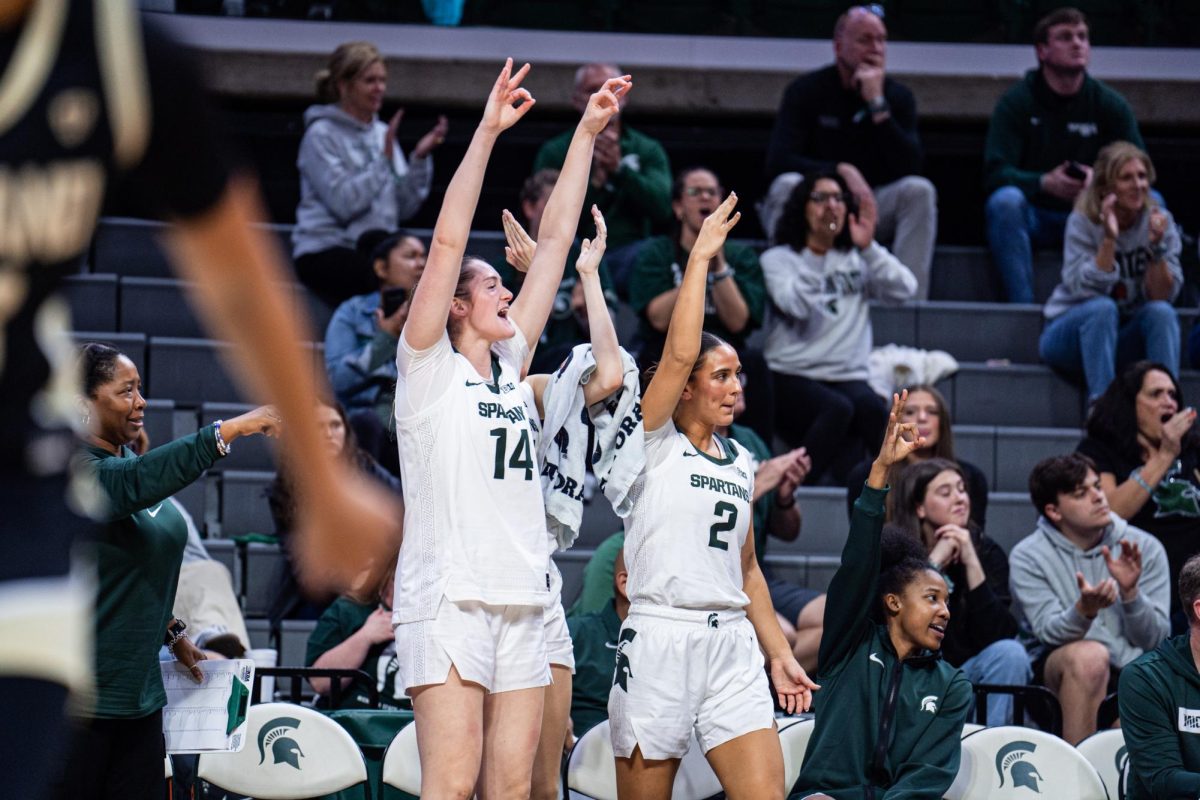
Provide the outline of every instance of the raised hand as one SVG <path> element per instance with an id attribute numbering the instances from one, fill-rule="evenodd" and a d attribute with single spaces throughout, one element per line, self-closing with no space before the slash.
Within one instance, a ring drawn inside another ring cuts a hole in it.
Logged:
<path id="1" fill-rule="evenodd" d="M 582 241 L 580 254 L 576 263 L 576 269 L 579 275 L 597 275 L 599 267 L 606 248 L 607 229 L 605 220 L 597 206 L 593 204 L 591 210 L 596 229 L 595 236 L 590 240 L 586 238 Z"/>
<path id="2" fill-rule="evenodd" d="M 732 213 L 738 201 L 736 192 L 731 192 L 718 208 L 705 219 L 691 252 L 691 258 L 707 263 L 722 249 L 729 232 L 740 219 L 740 212 Z"/>
<path id="3" fill-rule="evenodd" d="M 1193 426 L 1196 420 L 1197 413 L 1194 408 L 1188 407 L 1179 411 L 1162 425 L 1162 431 L 1158 448 L 1173 458 L 1179 457 L 1182 447 L 1182 439 Z"/>
<path id="4" fill-rule="evenodd" d="M 424 158 L 444 142 L 448 129 L 448 118 L 444 115 L 440 115 L 434 127 L 419 140 L 412 153 L 414 158 Z"/>
<path id="5" fill-rule="evenodd" d="M 383 157 L 388 160 L 392 158 L 398 130 L 404 115 L 404 108 L 399 108 L 390 120 L 383 141 Z"/>
<path id="6" fill-rule="evenodd" d="M 806 448 L 800 447 L 785 455 L 790 461 L 779 484 L 779 494 L 791 496 L 804 481 L 811 469 L 812 465 L 811 459 L 807 453 Z"/>
<path id="7" fill-rule="evenodd" d="M 848 221 L 852 243 L 859 249 L 864 249 L 870 245 L 874 239 L 877 221 L 877 208 L 873 193 L 868 193 L 858 197 L 858 210 L 849 216 Z"/>
<path id="8" fill-rule="evenodd" d="M 510 57 L 498 76 L 487 101 L 480 127 L 493 135 L 497 135 L 515 124 L 532 108 L 536 101 L 528 90 L 519 87 L 531 67 L 527 62 L 514 75 L 512 71 L 513 62 Z"/>
<path id="9" fill-rule="evenodd" d="M 528 234 L 511 212 L 506 209 L 502 213 L 502 223 L 506 240 L 505 253 L 506 261 L 518 271 L 522 273 L 527 273 L 536 250 L 537 244 Z"/>
<path id="10" fill-rule="evenodd" d="M 925 439 L 919 435 L 916 423 L 901 423 L 903 405 L 907 402 L 908 393 L 905 389 L 899 394 L 893 394 L 893 402 L 883 442 L 875 463 L 885 471 L 893 465 L 902 462 L 912 453 L 924 446 Z"/>
<path id="11" fill-rule="evenodd" d="M 1139 546 L 1126 539 L 1121 539 L 1119 543 L 1120 547 L 1120 554 L 1117 558 L 1113 558 L 1109 547 L 1103 546 L 1102 550 L 1109 573 L 1116 582 L 1119 589 L 1121 597 L 1124 602 L 1129 602 L 1137 595 L 1138 587 L 1138 582 L 1142 573 L 1142 556 Z"/>
<path id="12" fill-rule="evenodd" d="M 1078 586 L 1080 590 L 1080 596 L 1075 605 L 1080 614 L 1089 619 L 1094 619 L 1099 611 L 1110 606 L 1116 601 L 1118 589 L 1116 581 L 1112 578 L 1105 579 L 1094 585 L 1088 583 L 1081 572 L 1076 572 Z"/>
<path id="13" fill-rule="evenodd" d="M 780 706 L 786 713 L 791 714 L 809 710 L 812 702 L 812 692 L 821 688 L 811 680 L 805 671 L 798 663 L 791 653 L 781 657 L 772 659 L 770 663 L 771 681 L 776 691 Z"/>
<path id="14" fill-rule="evenodd" d="M 1106 236 L 1111 239 L 1116 239 L 1119 234 L 1119 224 L 1115 210 L 1117 198 L 1115 193 L 1110 193 L 1102 199 L 1100 213 L 1100 217 Z"/>
<path id="15" fill-rule="evenodd" d="M 627 75 L 610 79 L 595 93 L 590 97 L 580 123 L 584 129 L 594 134 L 599 134 L 605 127 L 610 119 L 620 112 L 620 100 L 632 87 L 631 77 Z"/>

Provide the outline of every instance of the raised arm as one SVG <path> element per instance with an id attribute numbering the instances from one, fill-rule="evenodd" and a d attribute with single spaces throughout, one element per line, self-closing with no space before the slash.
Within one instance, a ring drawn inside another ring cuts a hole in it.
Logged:
<path id="1" fill-rule="evenodd" d="M 527 63 L 513 75 L 510 57 L 495 81 L 481 120 L 464 157 L 447 188 L 434 230 L 425 269 L 413 295 L 410 314 L 402 334 L 409 347 L 417 351 L 425 350 L 437 343 L 444 333 L 451 304 L 488 160 L 498 135 L 520 120 L 536 102 L 529 92 L 519 87 L 530 68 Z"/>
<path id="2" fill-rule="evenodd" d="M 722 248 L 728 233 L 740 220 L 740 212 L 732 213 L 737 201 L 736 193 L 731 193 L 725 200 L 704 222 L 690 254 L 671 318 L 662 355 L 654 376 L 642 397 L 642 408 L 645 431 L 650 432 L 662 427 L 671 417 L 698 356 L 703 326 L 708 267 L 715 254 Z"/>
<path id="3" fill-rule="evenodd" d="M 596 136 L 619 110 L 619 100 L 632 86 L 628 75 L 608 80 L 600 90 L 592 95 L 571 141 L 558 179 L 547 202 L 538 232 L 538 244 L 518 298 L 512 303 L 510 315 L 527 338 L 530 348 L 534 347 L 540 338 L 551 310 L 562 276 L 567 255 L 573 242 L 587 188 Z"/>
<path id="4" fill-rule="evenodd" d="M 591 210 L 596 227 L 595 237 L 591 240 L 584 239 L 576 266 L 585 300 L 592 351 L 596 364 L 595 372 L 584 386 L 585 401 L 589 406 L 602 400 L 622 386 L 624 370 L 619 343 L 613 321 L 607 305 L 599 274 L 599 266 L 605 251 L 607 231 L 604 217 L 594 204 Z"/>

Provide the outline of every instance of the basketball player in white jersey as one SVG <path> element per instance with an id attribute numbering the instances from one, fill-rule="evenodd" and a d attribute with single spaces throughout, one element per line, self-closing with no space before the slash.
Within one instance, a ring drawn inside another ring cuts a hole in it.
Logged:
<path id="1" fill-rule="evenodd" d="M 763 659 L 764 651 L 780 705 L 789 712 L 808 709 L 816 687 L 797 663 L 778 624 L 754 551 L 752 530 L 753 471 L 747 452 L 714 432 L 717 426 L 729 425 L 740 389 L 738 353 L 717 337 L 702 332 L 708 267 L 741 215 L 730 216 L 738 198 L 732 193 L 704 223 L 691 251 L 670 324 L 662 357 L 642 398 L 647 466 L 632 488 L 634 507 L 626 522 L 625 557 L 631 606 L 617 643 L 616 666 L 609 708 L 619 798 L 669 798 L 676 771 L 694 733 L 729 798 L 784 798 L 783 761 Z"/>
<path id="2" fill-rule="evenodd" d="M 517 301 L 487 262 L 463 256 L 486 165 L 497 137 L 528 112 L 535 100 L 520 86 L 529 69 L 527 64 L 514 74 L 510 58 L 493 86 L 481 122 L 446 192 L 427 260 L 397 351 L 396 422 L 406 507 L 404 539 L 397 569 L 394 619 L 400 674 L 414 705 L 424 798 L 467 797 L 475 790 L 483 798 L 527 798 L 549 672 L 543 627 L 543 609 L 548 587 L 545 517 L 528 416 L 518 385 L 525 357 L 546 323 L 579 218 L 596 136 L 618 110 L 618 100 L 631 86 L 627 77 L 612 79 L 591 98 L 569 148 L 562 172 L 544 212 L 540 243 Z"/>

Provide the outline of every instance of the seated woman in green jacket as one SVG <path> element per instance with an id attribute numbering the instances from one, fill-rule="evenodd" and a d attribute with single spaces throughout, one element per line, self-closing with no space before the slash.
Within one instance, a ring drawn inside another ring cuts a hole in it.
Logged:
<path id="1" fill-rule="evenodd" d="M 899 423 L 906 394 L 894 397 L 884 442 L 854 509 L 840 567 L 829 585 L 817 680 L 823 689 L 815 694 L 816 723 L 792 797 L 843 800 L 938 800 L 952 783 L 959 767 L 961 730 L 971 701 L 971 686 L 960 670 L 942 661 L 940 650 L 950 616 L 946 581 L 928 562 L 911 555 L 881 566 L 881 541 L 888 469 L 924 444 L 914 423 Z"/>
<path id="2" fill-rule="evenodd" d="M 107 344 L 87 343 L 81 349 L 83 447 L 78 461 L 79 473 L 94 480 L 95 493 L 76 492 L 95 507 L 87 510 L 102 523 L 87 551 L 95 566 L 97 585 L 95 616 L 95 702 L 81 726 L 66 763 L 65 796 L 90 796 L 98 780 L 110 796 L 145 796 L 139 787 L 162 786 L 164 747 L 161 712 L 167 700 L 159 665 L 159 650 L 165 643 L 199 682 L 203 656 L 171 614 L 188 531 L 183 517 L 168 499 L 201 477 L 239 437 L 257 433 L 275 435 L 280 421 L 272 407 L 261 407 L 231 420 L 224 420 L 137 457 L 128 447 L 143 429 L 146 404 L 137 367 L 127 356 Z"/>

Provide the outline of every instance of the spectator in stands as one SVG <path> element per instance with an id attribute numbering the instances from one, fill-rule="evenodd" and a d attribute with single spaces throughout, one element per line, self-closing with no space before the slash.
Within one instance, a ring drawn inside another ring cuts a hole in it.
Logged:
<path id="1" fill-rule="evenodd" d="M 317 619 L 333 598 L 329 596 L 302 590 L 297 569 L 297 562 L 292 549 L 292 537 L 301 520 L 296 518 L 297 499 L 287 462 L 282 462 L 274 480 L 266 491 L 276 535 L 286 557 L 277 580 L 273 603 L 268 613 L 274 629 L 282 619 Z M 401 497 L 401 481 L 385 469 L 358 445 L 344 408 L 335 399 L 319 403 L 315 416 L 329 453 L 395 496 L 399 501 Z"/>
<path id="2" fill-rule="evenodd" d="M 611 534 L 596 547 L 584 568 L 582 581 L 578 596 L 567 612 L 568 619 L 602 610 L 611 598 L 614 558 L 617 553 L 623 552 L 625 533 L 622 528 Z"/>
<path id="3" fill-rule="evenodd" d="M 93 796 L 96 783 L 115 771 L 136 773 L 155 768 L 161 773 L 163 756 L 162 710 L 167 701 L 159 665 L 159 649 L 165 644 L 198 683 L 204 674 L 199 664 L 205 657 L 185 632 L 186 626 L 171 615 L 188 532 L 185 521 L 168 498 L 196 481 L 228 451 L 231 444 L 241 436 L 278 433 L 280 420 L 273 408 L 266 405 L 229 420 L 223 420 L 137 457 L 129 447 L 142 431 L 146 403 L 137 366 L 116 347 L 90 342 L 80 349 L 82 393 L 78 401 L 82 414 L 83 445 L 77 465 L 101 490 L 89 509 L 104 523 L 89 547 L 96 579 L 94 678 L 97 694 L 84 719 L 88 729 L 77 734 L 67 766 L 61 797 Z"/>
<path id="4" fill-rule="evenodd" d="M 659 142 L 627 125 L 619 114 L 598 139 L 594 150 L 588 188 L 584 200 L 580 223 L 583 229 L 591 229 L 589 210 L 594 203 L 607 220 L 609 231 L 607 266 L 618 293 L 627 298 L 630 278 L 642 240 L 665 227 L 670 218 L 671 171 L 667 154 Z M 607 80 L 624 75 L 616 65 L 603 63 L 587 63 L 576 71 L 571 104 L 582 115 L 590 96 L 600 89 Z M 561 170 L 573 132 L 567 131 L 543 144 L 537 154 L 533 167 L 533 173 L 546 169 Z M 626 101 L 622 99 L 622 113 Z"/>
<path id="5" fill-rule="evenodd" d="M 577 239 L 568 254 L 563 278 L 559 285 L 550 316 L 530 365 L 529 374 L 554 372 L 575 345 L 588 341 L 590 334 L 588 311 L 581 282 L 575 265 L 580 255 L 579 243 Z M 506 210 L 503 214 L 503 225 L 507 239 L 506 253 L 507 265 L 499 265 L 498 271 L 504 284 L 518 295 L 535 250 L 545 206 L 558 178 L 558 170 L 543 169 L 526 179 L 520 192 L 520 205 L 528 230 L 524 229 L 512 214 Z M 605 264 L 599 267 L 599 277 L 610 315 L 616 315 L 617 296 Z"/>
<path id="6" fill-rule="evenodd" d="M 715 174 L 706 168 L 694 167 L 678 172 L 671 189 L 675 229 L 671 235 L 652 238 L 643 243 L 629 284 L 630 306 L 640 317 L 641 363 L 651 363 L 659 357 L 689 255 L 705 219 L 718 207 L 725 192 Z M 703 329 L 720 337 L 741 353 L 747 336 L 762 324 L 764 310 L 765 288 L 758 258 L 752 248 L 727 241 L 710 266 Z"/>
<path id="7" fill-rule="evenodd" d="M 378 117 L 386 89 L 386 68 L 379 50 L 367 41 L 339 44 L 327 66 L 316 74 L 318 103 L 305 110 L 305 130 L 296 163 L 301 175 L 301 192 L 292 239 L 294 262 L 298 278 L 332 308 L 349 297 L 373 291 L 377 278 L 355 249 L 359 236 L 370 229 L 395 230 L 401 222 L 413 216 L 429 194 L 433 168 L 431 154 L 444 140 L 449 126 L 444 116 L 418 141 L 408 161 L 396 140 L 404 109 L 398 110 L 386 125 Z"/>
<path id="8" fill-rule="evenodd" d="M 1179 385 L 1166 366 L 1145 360 L 1130 367 L 1114 381 L 1096 403 L 1086 425 L 1087 434 L 1076 450 L 1093 460 L 1113 513 L 1153 535 L 1164 547 L 1170 569 L 1170 582 L 1174 592 L 1182 564 L 1200 550 L 1197 534 L 1200 524 L 1200 430 L 1195 426 L 1196 410 L 1185 406 Z M 1187 619 L 1175 618 L 1175 631 L 1183 631 Z M 1178 607 L 1173 596 L 1171 608 Z"/>
<path id="9" fill-rule="evenodd" d="M 321 615 L 308 640 L 305 664 L 315 668 L 362 670 L 371 676 L 379 693 L 379 703 L 381 708 L 399 708 L 408 703 L 402 689 L 395 686 L 398 667 L 392 624 L 392 609 L 395 570 L 393 565 L 378 585 L 361 590 L 342 593 Z M 357 682 L 342 678 L 343 690 L 336 708 L 370 708 L 369 694 L 360 687 Z M 332 694 L 332 678 L 314 678 L 310 682 L 317 694 L 329 701 Z"/>
<path id="10" fill-rule="evenodd" d="M 1200 796 L 1200 717 L 1196 712 L 1200 673 L 1196 664 L 1200 661 L 1200 557 L 1193 556 L 1182 566 L 1177 589 L 1188 624 L 1187 632 L 1163 642 L 1153 652 L 1144 654 L 1126 667 L 1120 678 L 1119 699 L 1121 726 L 1129 757 L 1128 779 L 1124 796 L 1130 800 Z"/>
<path id="11" fill-rule="evenodd" d="M 612 570 L 611 599 L 600 609 L 569 618 L 568 623 L 573 645 L 575 668 L 570 715 L 575 737 L 582 737 L 588 730 L 608 718 L 608 699 L 613 682 L 614 656 L 622 623 L 628 615 L 630 603 L 626 593 L 628 574 L 625 566 L 623 550 L 618 549 L 614 560 L 607 561 Z"/>
<path id="12" fill-rule="evenodd" d="M 988 499 L 988 478 L 979 467 L 955 457 L 952 423 L 949 407 L 940 391 L 931 385 L 923 384 L 908 389 L 907 399 L 902 410 L 902 422 L 914 422 L 925 444 L 896 466 L 894 474 L 889 475 L 888 484 L 894 487 L 901 485 L 901 477 L 907 468 L 933 458 L 949 460 L 957 464 L 963 476 L 969 499 L 969 520 L 981 529 L 986 528 L 986 511 Z M 870 461 L 864 460 L 851 471 L 847 479 L 847 513 L 852 514 L 854 501 L 870 467 Z M 896 518 L 896 495 L 891 495 L 888 504 L 888 518 Z"/>
<path id="13" fill-rule="evenodd" d="M 325 363 L 330 382 L 337 399 L 346 410 L 350 424 L 363 450 L 398 474 L 395 440 L 390 434 L 396 378 L 395 352 L 400 332 L 407 318 L 412 291 L 424 268 L 426 249 L 421 239 L 402 231 L 385 235 L 369 248 L 369 260 L 379 285 L 374 291 L 350 298 L 337 307 L 325 333 Z"/>
<path id="14" fill-rule="evenodd" d="M 1004 550 L 970 519 L 970 502 L 964 471 L 956 462 L 940 458 L 932 458 L 904 467 L 896 494 L 891 526 L 922 543 L 929 562 L 944 574 L 951 589 L 948 602 L 951 614 L 942 648 L 943 659 L 960 668 L 972 683 L 1012 685 L 1026 685 L 1032 676 L 1027 650 L 1016 638 L 1019 624 L 1010 609 L 1009 566 Z M 996 695 L 988 698 L 988 723 L 995 725 L 1012 723 L 1012 696 Z"/>
<path id="15" fill-rule="evenodd" d="M 784 205 L 800 181 L 811 181 L 818 173 L 837 172 L 860 200 L 873 196 L 877 207 L 880 238 L 892 243 L 892 253 L 917 276 L 917 298 L 928 297 L 931 264 L 937 231 L 937 194 L 932 182 L 920 176 L 922 153 L 917 131 L 916 103 L 911 90 L 886 75 L 886 28 L 879 5 L 854 5 L 837 19 L 833 36 L 835 63 L 794 80 L 785 91 L 772 133 L 767 156 L 767 173 L 774 180 L 759 213 L 771 241 L 781 242 L 776 226 Z"/>
<path id="16" fill-rule="evenodd" d="M 793 792 L 804 798 L 855 797 L 942 798 L 958 773 L 961 734 L 971 700 L 971 686 L 961 671 L 938 657 L 951 617 L 948 586 L 943 575 L 930 567 L 920 544 L 909 536 L 882 537 L 889 468 L 922 444 L 914 423 L 900 423 L 901 396 L 894 396 L 885 438 L 856 504 L 840 566 L 831 581 L 820 658 L 819 691 L 815 693 L 816 724 Z"/>
<path id="17" fill-rule="evenodd" d="M 1012 593 L 1019 613 L 1038 642 L 1034 649 L 1034 676 L 1058 696 L 1063 712 L 1063 737 L 1073 745 L 1095 732 L 1098 707 L 1123 666 L 1158 645 L 1169 634 L 1168 610 L 1170 595 L 1167 558 L 1160 542 L 1112 513 L 1093 461 L 1080 453 L 1046 458 L 1034 467 L 1029 480 L 1031 499 L 1040 516 L 1035 531 L 1015 545 L 1010 555 Z"/>
<path id="18" fill-rule="evenodd" d="M 843 485 L 850 468 L 879 444 L 887 419 L 887 405 L 867 384 L 867 360 L 873 343 L 867 299 L 901 302 L 913 298 L 918 283 L 909 269 L 875 241 L 876 209 L 870 194 L 856 199 L 839 173 L 810 174 L 808 181 L 797 185 L 784 208 L 776 234 L 781 244 L 766 251 L 760 259 L 771 304 L 764 355 L 775 380 L 776 432 L 790 447 L 805 446 L 814 466 L 809 480 L 821 480 L 832 468 L 834 480 Z"/>
<path id="19" fill-rule="evenodd" d="M 1098 153 L 1091 182 L 1081 193 L 1067 221 L 1061 281 L 1043 310 L 1049 321 L 1040 338 L 1039 350 L 1044 362 L 1058 369 L 1084 373 L 1089 400 L 1094 402 L 1110 384 L 1117 369 L 1144 357 L 1170 366 L 1173 374 L 1180 362 L 1180 328 L 1172 303 L 1182 289 L 1183 273 L 1180 264 L 1180 237 L 1169 212 L 1159 207 L 1148 191 L 1156 176 L 1147 153 L 1124 141 L 1107 145 Z"/>
<path id="20" fill-rule="evenodd" d="M 733 411 L 734 423 L 715 429 L 719 435 L 734 440 L 748 451 L 755 470 L 753 490 L 753 528 L 756 557 L 764 577 L 777 618 L 798 662 L 808 672 L 816 671 L 826 598 L 824 593 L 805 587 L 800 587 L 773 576 L 764 559 L 768 534 L 789 543 L 799 536 L 802 524 L 801 509 L 795 498 L 795 491 L 804 481 L 811 468 L 811 460 L 801 447 L 773 458 L 770 448 L 754 430 L 736 422 L 745 412 L 747 379 L 744 371 L 740 376 L 744 390 L 736 400 Z"/>
<path id="21" fill-rule="evenodd" d="M 985 209 L 987 240 L 1008 302 L 1034 303 L 1033 247 L 1057 247 L 1062 241 L 1068 213 L 1092 176 L 1092 164 L 1102 147 L 1120 139 L 1144 148 L 1135 118 L 1126 100 L 1111 88 L 1087 74 L 1090 52 L 1088 24 L 1083 12 L 1067 7 L 1051 12 L 1036 24 L 1033 34 L 1039 64 L 999 99 L 990 121 L 985 148 L 985 186 L 990 195 Z"/>

